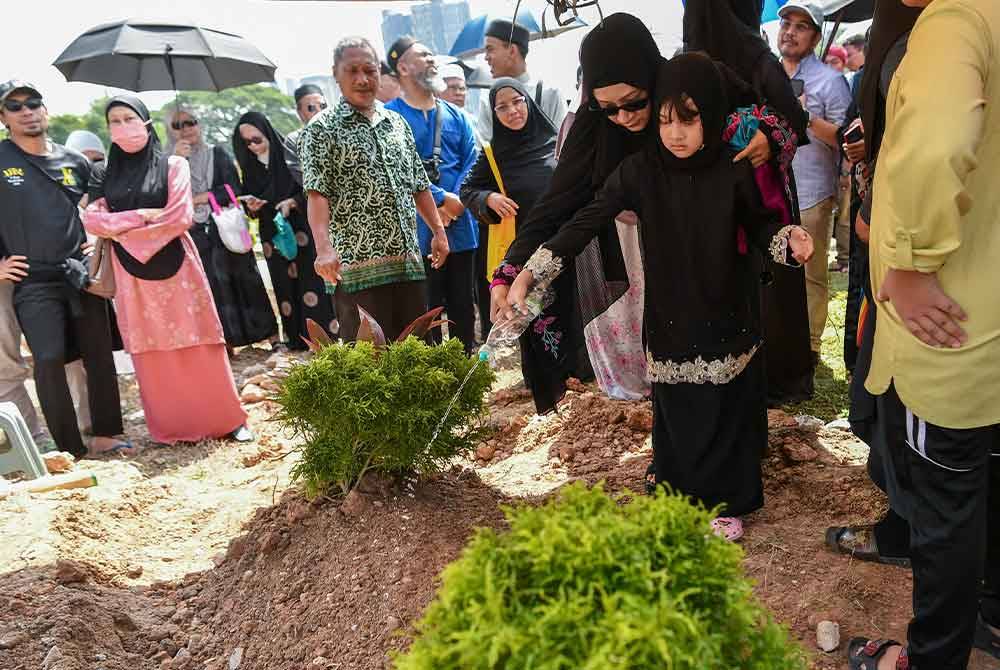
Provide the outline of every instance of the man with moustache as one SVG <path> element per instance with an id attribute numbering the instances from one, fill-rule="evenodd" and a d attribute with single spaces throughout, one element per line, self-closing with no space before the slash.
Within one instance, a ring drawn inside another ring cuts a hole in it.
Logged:
<path id="1" fill-rule="evenodd" d="M 359 306 L 375 317 L 389 340 L 396 339 L 406 326 L 426 310 L 425 270 L 417 237 L 417 211 L 430 232 L 429 258 L 432 269 L 442 268 L 449 254 L 448 242 L 411 129 L 403 118 L 375 99 L 380 77 L 379 60 L 373 45 L 363 37 L 347 37 L 335 47 L 333 72 L 343 96 L 337 105 L 319 112 L 303 131 L 299 144 L 304 188 L 308 198 L 308 219 L 317 247 L 316 272 L 327 281 L 333 294 L 342 340 L 354 341 L 360 325 Z"/>
<path id="2" fill-rule="evenodd" d="M 86 157 L 48 140 L 48 114 L 41 93 L 29 83 L 15 80 L 0 84 L 0 119 L 10 135 L 0 146 L 0 273 L 12 286 L 14 313 L 33 353 L 35 381 L 41 408 L 50 432 L 58 448 L 79 457 L 128 448 L 128 444 L 114 438 L 123 433 L 119 392 L 112 353 L 111 330 L 107 301 L 82 291 L 88 281 L 83 248 L 87 239 L 76 207 L 87 190 L 91 175 L 91 163 Z M 22 407 L 25 399 L 19 387 L 24 363 L 20 360 L 19 341 L 9 315 L 0 314 L 5 324 L 0 330 L 0 377 Z M 86 371 L 94 438 L 84 446 L 64 365 L 77 354 L 82 358 Z"/>
<path id="3" fill-rule="evenodd" d="M 793 160 L 802 225 L 814 239 L 815 253 L 805 267 L 811 346 L 814 364 L 818 364 L 822 337 L 827 322 L 829 295 L 828 280 L 828 253 L 833 230 L 833 212 L 838 192 L 840 157 L 840 142 L 837 134 L 845 119 L 851 100 L 850 89 L 843 75 L 821 62 L 814 52 L 822 37 L 823 12 L 811 2 L 788 2 L 780 9 L 779 47 L 785 71 L 790 78 L 804 82 L 803 105 L 809 114 L 807 133 L 810 141 L 808 145 L 800 146 Z"/>
<path id="4" fill-rule="evenodd" d="M 448 265 L 440 270 L 427 266 L 429 303 L 430 308 L 444 306 L 452 325 L 448 331 L 463 343 L 468 354 L 474 348 L 474 286 L 475 253 L 478 246 L 478 226 L 471 213 L 466 211 L 458 196 L 462 183 L 478 157 L 476 136 L 470 120 L 463 110 L 434 96 L 446 89 L 430 49 L 410 37 L 402 37 L 389 50 L 387 61 L 394 70 L 401 84 L 401 96 L 385 107 L 399 113 L 409 124 L 431 183 L 430 189 L 447 229 L 450 254 Z M 422 253 L 428 255 L 431 239 L 428 228 L 418 226 Z M 440 337 L 439 331 L 434 331 L 432 337 Z"/>

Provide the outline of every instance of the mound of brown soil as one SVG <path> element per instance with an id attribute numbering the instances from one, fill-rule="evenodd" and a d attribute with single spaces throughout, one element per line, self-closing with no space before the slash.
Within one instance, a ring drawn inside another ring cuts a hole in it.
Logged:
<path id="1" fill-rule="evenodd" d="M 244 536 L 233 541 L 220 568 L 190 581 L 188 588 L 198 592 L 184 602 L 202 634 L 195 661 L 210 670 L 224 669 L 235 652 L 242 657 L 241 669 L 268 670 L 314 667 L 363 669 L 388 667 L 388 651 L 406 644 L 406 630 L 433 597 L 439 570 L 456 558 L 476 527 L 499 527 L 503 522 L 499 506 L 504 501 L 470 472 L 455 470 L 419 483 L 412 492 L 353 494 L 341 504 L 323 500 L 311 505 L 295 494 L 286 495 L 278 506 L 260 511 Z"/>

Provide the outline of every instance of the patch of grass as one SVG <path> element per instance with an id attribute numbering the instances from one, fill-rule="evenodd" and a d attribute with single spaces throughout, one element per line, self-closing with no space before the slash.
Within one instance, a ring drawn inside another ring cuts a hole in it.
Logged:
<path id="1" fill-rule="evenodd" d="M 827 422 L 847 416 L 849 401 L 849 384 L 847 379 L 843 353 L 844 333 L 848 278 L 848 274 L 830 272 L 830 299 L 827 326 L 822 339 L 821 362 L 815 377 L 815 392 L 812 400 L 784 407 L 785 412 L 796 415 L 805 414 L 817 417 Z"/>

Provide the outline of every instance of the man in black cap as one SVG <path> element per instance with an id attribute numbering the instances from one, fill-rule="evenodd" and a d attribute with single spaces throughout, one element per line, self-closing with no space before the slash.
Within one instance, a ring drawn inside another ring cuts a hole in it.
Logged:
<path id="1" fill-rule="evenodd" d="M 493 78 L 509 77 L 517 79 L 531 92 L 536 103 L 549 118 L 555 128 L 559 128 L 566 114 L 566 106 L 562 94 L 555 88 L 546 87 L 542 81 L 533 81 L 527 71 L 526 58 L 528 54 L 530 33 L 527 28 L 508 20 L 496 19 L 489 24 L 486 31 L 485 46 L 485 58 L 490 67 Z M 492 125 L 493 111 L 490 107 L 489 96 L 482 96 L 477 128 L 484 141 L 490 141 L 492 137 Z"/>
<path id="2" fill-rule="evenodd" d="M 14 283 L 13 299 L 16 317 L 33 353 L 35 381 L 43 414 L 58 449 L 81 456 L 129 446 L 113 437 L 123 433 L 119 393 L 112 354 L 111 331 L 107 301 L 82 291 L 88 280 L 82 247 L 87 240 L 77 206 L 87 191 L 91 174 L 91 163 L 85 156 L 48 141 L 48 115 L 39 90 L 26 82 L 15 80 L 0 84 L 0 118 L 10 137 L 0 143 L 0 258 L 19 258 L 21 274 L 9 277 Z M 64 366 L 78 352 L 86 369 L 94 438 L 88 451 L 82 440 Z"/>
<path id="3" fill-rule="evenodd" d="M 328 106 L 323 90 L 319 86 L 312 84 L 303 84 L 296 89 L 293 94 L 295 100 L 297 113 L 304 127 L 311 119 Z M 298 141 L 302 128 L 290 132 L 286 137 L 284 145 L 286 161 L 295 178 L 301 182 L 301 168 L 298 155 Z"/>
<path id="4" fill-rule="evenodd" d="M 418 152 L 431 182 L 430 189 L 442 220 L 446 224 L 450 253 L 445 268 L 435 269 L 425 262 L 428 281 L 429 308 L 444 306 L 453 325 L 449 329 L 450 336 L 458 338 L 470 354 L 474 344 L 474 263 L 478 240 L 478 227 L 470 212 L 466 211 L 458 196 L 461 185 L 478 157 L 476 136 L 470 118 L 459 108 L 435 97 L 447 89 L 430 48 L 405 36 L 393 44 L 388 53 L 388 61 L 396 72 L 401 86 L 401 96 L 388 104 L 385 108 L 400 114 L 410 126 Z M 418 237 L 424 257 L 429 255 L 431 240 L 430 228 L 418 224 Z"/>

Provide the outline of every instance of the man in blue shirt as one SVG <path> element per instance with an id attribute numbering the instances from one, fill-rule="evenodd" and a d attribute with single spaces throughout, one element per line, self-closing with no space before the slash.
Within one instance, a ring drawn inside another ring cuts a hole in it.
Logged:
<path id="1" fill-rule="evenodd" d="M 472 215 L 466 211 L 457 194 L 467 174 L 476 161 L 478 153 L 475 132 L 466 114 L 450 103 L 434 97 L 446 87 L 435 66 L 432 51 L 409 37 L 403 37 L 393 44 L 388 53 L 387 62 L 397 75 L 401 89 L 401 96 L 387 104 L 386 108 L 399 113 L 410 125 L 416 144 L 431 183 L 431 192 L 447 230 L 450 252 L 447 265 L 438 270 L 427 267 L 429 307 L 445 306 L 450 322 L 449 333 L 462 342 L 467 352 L 471 352 L 474 345 L 474 320 L 475 252 L 478 246 L 478 227 Z M 422 253 L 426 256 L 430 248 L 430 238 L 426 226 L 417 225 Z M 434 146 L 440 120 L 439 150 Z"/>
<path id="2" fill-rule="evenodd" d="M 814 360 L 818 362 L 822 336 L 827 320 L 829 295 L 828 282 L 828 255 L 833 228 L 833 211 L 838 190 L 840 157 L 839 129 L 844 122 L 851 99 L 850 89 L 844 76 L 821 62 L 814 52 L 822 37 L 821 26 L 824 19 L 822 11 L 811 2 L 787 2 L 779 12 L 780 22 L 778 41 L 784 69 L 790 78 L 804 82 L 804 106 L 809 114 L 808 130 L 809 144 L 799 148 L 793 161 L 793 170 L 797 186 L 801 223 L 813 238 L 815 253 L 805 268 L 811 342 Z"/>

